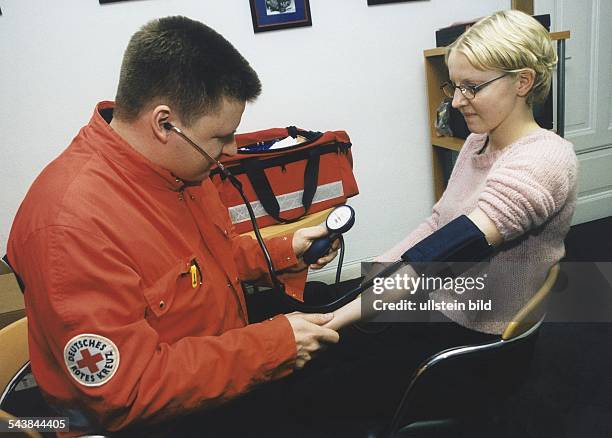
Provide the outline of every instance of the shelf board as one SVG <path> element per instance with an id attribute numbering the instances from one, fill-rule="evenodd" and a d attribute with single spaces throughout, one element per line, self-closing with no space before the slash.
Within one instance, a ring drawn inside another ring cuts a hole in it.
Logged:
<path id="1" fill-rule="evenodd" d="M 554 32 L 550 33 L 551 40 L 557 40 L 566 39 L 570 39 L 570 31 L 568 30 L 569 31 L 564 31 Z"/>
<path id="2" fill-rule="evenodd" d="M 432 142 L 433 146 L 439 147 L 456 151 L 460 151 L 465 141 L 465 139 L 458 138 L 454 137 L 433 137 Z"/>
<path id="3" fill-rule="evenodd" d="M 447 47 L 435 47 L 437 48 L 428 49 L 424 50 L 424 55 L 426 58 L 429 57 L 441 56 L 445 55 Z"/>
<path id="4" fill-rule="evenodd" d="M 435 47 L 437 48 L 428 49 L 424 50 L 424 56 L 427 58 L 431 57 L 444 56 L 446 52 L 447 47 Z M 570 37 L 570 30 L 566 31 L 552 32 L 550 34 L 551 40 L 556 41 L 556 40 L 569 39 Z"/>

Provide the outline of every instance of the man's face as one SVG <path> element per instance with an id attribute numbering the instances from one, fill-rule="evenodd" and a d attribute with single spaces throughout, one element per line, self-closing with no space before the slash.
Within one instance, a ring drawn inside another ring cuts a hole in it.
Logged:
<path id="1" fill-rule="evenodd" d="M 234 136 L 245 108 L 245 102 L 223 98 L 218 108 L 199 118 L 190 127 L 183 127 L 179 123 L 175 123 L 188 137 L 212 157 L 216 159 L 223 155 L 234 155 L 237 149 Z M 173 141 L 166 145 L 173 148 L 175 153 L 168 168 L 175 176 L 187 181 L 200 181 L 209 176 L 210 169 L 214 164 L 199 153 L 183 139 L 177 135 L 173 135 Z"/>

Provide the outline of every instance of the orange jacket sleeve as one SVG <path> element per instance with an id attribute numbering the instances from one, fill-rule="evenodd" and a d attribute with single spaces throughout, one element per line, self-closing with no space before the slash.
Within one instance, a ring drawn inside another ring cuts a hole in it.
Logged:
<path id="1" fill-rule="evenodd" d="M 241 236 L 235 235 L 232 240 L 234 255 L 239 272 L 240 278 L 244 280 L 255 280 L 264 278 L 267 284 L 271 284 L 267 267 L 262 251 L 256 239 L 249 236 Z M 292 242 L 293 234 L 264 240 L 271 256 L 276 271 L 297 266 L 297 260 L 292 247 Z M 300 300 L 303 300 L 303 292 L 307 275 L 307 269 L 297 273 L 292 273 L 283 274 L 279 276 L 280 281 L 285 285 L 286 293 Z"/>

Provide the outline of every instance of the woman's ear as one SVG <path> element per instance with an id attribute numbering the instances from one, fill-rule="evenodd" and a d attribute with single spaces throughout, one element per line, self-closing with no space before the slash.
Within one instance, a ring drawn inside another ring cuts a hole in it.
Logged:
<path id="1" fill-rule="evenodd" d="M 517 92 L 518 96 L 522 97 L 526 97 L 530 92 L 533 88 L 535 81 L 536 74 L 534 70 L 530 68 L 525 68 L 518 72 L 517 77 Z"/>
<path id="2" fill-rule="evenodd" d="M 150 116 L 150 127 L 153 134 L 157 139 L 163 143 L 166 143 L 168 140 L 169 131 L 164 127 L 164 124 L 169 121 L 170 112 L 171 112 L 170 108 L 166 105 L 158 105 L 151 111 Z"/>

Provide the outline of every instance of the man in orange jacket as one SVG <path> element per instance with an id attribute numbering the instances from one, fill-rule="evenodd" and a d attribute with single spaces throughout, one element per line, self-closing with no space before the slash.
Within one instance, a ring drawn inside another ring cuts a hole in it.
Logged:
<path id="1" fill-rule="evenodd" d="M 16 216 L 8 244 L 8 259 L 24 283 L 32 370 L 44 394 L 61 415 L 70 417 L 72 432 L 116 431 L 135 424 L 158 421 L 198 409 L 216 406 L 247 391 L 259 383 L 282 377 L 303 366 L 325 344 L 338 342 L 338 333 L 323 326 L 333 315 L 282 314 L 261 323 L 249 324 L 241 280 L 265 278 L 267 270 L 259 247 L 254 239 L 237 236 L 214 187 L 207 177 L 213 163 L 202 156 L 177 134 L 163 127 L 167 122 L 179 127 L 213 158 L 236 152 L 234 135 L 247 102 L 257 98 L 261 88 L 257 74 L 229 42 L 204 24 L 181 17 L 170 17 L 150 22 L 133 36 L 124 55 L 116 101 L 98 104 L 91 119 L 62 154 L 47 166 L 31 187 Z M 301 299 L 306 267 L 300 257 L 313 239 L 326 233 L 324 226 L 302 229 L 291 236 L 272 239 L 266 242 L 278 270 L 301 271 L 284 277 L 288 292 Z M 319 260 L 314 268 L 323 266 L 335 256 L 335 252 Z"/>

